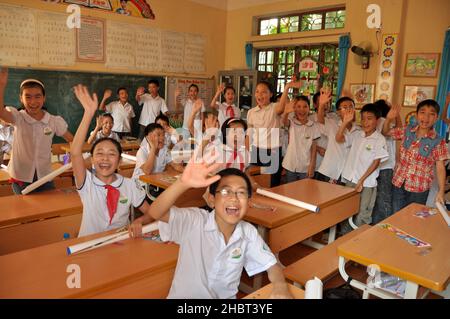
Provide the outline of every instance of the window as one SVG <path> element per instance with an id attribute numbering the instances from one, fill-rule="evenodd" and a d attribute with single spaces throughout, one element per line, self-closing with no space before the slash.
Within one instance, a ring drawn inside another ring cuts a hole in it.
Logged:
<path id="1" fill-rule="evenodd" d="M 259 30 L 258 35 L 267 35 L 294 32 L 342 28 L 345 26 L 345 8 L 334 8 L 325 10 L 293 14 L 286 16 L 278 16 L 258 19 Z"/>
<path id="2" fill-rule="evenodd" d="M 307 82 L 297 93 L 311 96 L 323 86 L 327 86 L 331 88 L 334 96 L 336 95 L 337 85 L 339 52 L 337 44 L 321 44 L 319 45 L 312 45 L 266 49 L 262 49 L 257 52 L 257 69 L 261 71 L 267 71 L 272 72 L 275 83 L 276 93 L 278 94 L 283 92 L 285 84 L 291 81 L 294 74 Z M 305 58 L 309 58 L 317 62 L 318 66 L 317 72 L 299 72 L 299 62 Z M 320 74 L 320 80 L 317 79 Z"/>

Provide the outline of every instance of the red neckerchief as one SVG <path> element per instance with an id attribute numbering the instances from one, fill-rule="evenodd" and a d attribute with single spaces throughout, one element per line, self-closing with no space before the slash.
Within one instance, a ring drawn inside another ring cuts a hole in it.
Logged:
<path id="1" fill-rule="evenodd" d="M 234 118 L 235 116 L 234 110 L 232 105 L 228 105 L 226 111 L 226 115 L 229 117 Z"/>
<path id="2" fill-rule="evenodd" d="M 239 158 L 240 170 L 243 171 L 244 169 L 244 163 L 242 154 L 239 153 L 235 150 L 233 150 L 232 156 L 231 156 L 226 165 L 226 168 L 232 167 L 231 166 L 235 161 L 238 156 L 239 156 Z"/>
<path id="3" fill-rule="evenodd" d="M 107 189 L 107 198 L 106 196 L 107 202 L 107 206 L 110 218 L 110 220 L 109 224 L 111 225 L 112 220 L 116 212 L 120 195 L 120 193 L 118 189 L 110 185 L 104 185 L 105 189 Z"/>

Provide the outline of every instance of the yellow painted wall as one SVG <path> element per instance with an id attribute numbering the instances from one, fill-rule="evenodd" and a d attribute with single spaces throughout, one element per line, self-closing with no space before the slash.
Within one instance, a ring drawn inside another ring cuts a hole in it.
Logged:
<path id="1" fill-rule="evenodd" d="M 206 72 L 203 74 L 179 74 L 161 73 L 161 75 L 177 75 L 197 77 L 211 77 L 217 74 L 218 70 L 223 69 L 225 55 L 224 48 L 226 21 L 226 16 L 225 11 L 208 7 L 184 0 L 153 0 L 149 2 L 156 16 L 156 20 L 150 20 L 134 17 L 128 17 L 118 14 L 102 10 L 92 9 L 81 7 L 81 14 L 89 16 L 103 18 L 107 20 L 139 25 L 144 25 L 161 29 L 181 32 L 203 34 L 206 39 Z M 119 73 L 148 74 L 140 70 L 112 69 L 108 69 L 104 65 L 96 63 L 81 63 L 77 62 L 75 66 L 67 67 L 50 67 L 39 65 L 33 65 L 30 67 L 47 69 L 48 68 L 60 70 L 93 71 Z M 66 5 L 48 3 L 38 0 L 0 0 L 0 3 L 6 3 L 34 8 L 52 12 L 56 12 L 65 13 Z"/>
<path id="2" fill-rule="evenodd" d="M 393 98 L 393 103 L 401 103 L 403 96 L 403 84 L 428 84 L 437 85 L 438 78 L 431 79 L 425 78 L 405 78 L 403 74 L 406 52 L 442 52 L 445 31 L 450 25 L 450 1 L 446 0 L 317 0 L 291 0 L 232 11 L 228 12 L 227 19 L 225 69 L 239 69 L 246 68 L 245 59 L 245 43 L 252 42 L 257 47 L 263 47 L 308 44 L 324 42 L 337 42 L 340 34 L 350 33 L 352 44 L 357 45 L 364 41 L 370 41 L 374 50 L 378 49 L 375 30 L 366 28 L 366 20 L 369 15 L 366 11 L 367 6 L 372 3 L 380 5 L 382 17 L 382 33 L 398 33 L 400 38 Z M 334 7 L 341 5 L 346 5 L 346 24 L 344 29 L 284 34 L 283 35 L 255 36 L 252 32 L 254 26 L 253 17 L 266 16 L 319 8 Z M 345 87 L 349 87 L 349 83 L 375 83 L 379 60 L 378 55 L 371 58 L 369 70 L 363 70 L 355 63 L 354 54 L 350 52 L 347 68 Z M 404 107 L 403 114 L 405 114 L 413 109 Z"/>

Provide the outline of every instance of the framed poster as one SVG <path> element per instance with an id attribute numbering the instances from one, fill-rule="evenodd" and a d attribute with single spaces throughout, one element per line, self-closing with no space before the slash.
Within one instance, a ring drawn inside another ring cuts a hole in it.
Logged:
<path id="1" fill-rule="evenodd" d="M 81 17 L 81 28 L 76 29 L 76 57 L 77 61 L 86 62 L 92 62 L 105 63 L 105 20 L 95 18 L 91 18 Z"/>
<path id="2" fill-rule="evenodd" d="M 406 55 L 405 72 L 405 77 L 437 77 L 439 65 L 440 53 L 410 53 Z"/>
<path id="3" fill-rule="evenodd" d="M 435 97 L 435 86 L 410 85 L 405 85 L 404 90 L 403 106 L 409 106 L 414 107 L 419 103 L 424 100 L 429 99 L 434 99 Z"/>
<path id="4" fill-rule="evenodd" d="M 374 101 L 374 96 L 375 84 L 370 83 L 368 84 L 350 84 L 350 89 L 351 93 L 354 98 L 355 102 L 355 104 L 364 104 L 373 103 Z"/>

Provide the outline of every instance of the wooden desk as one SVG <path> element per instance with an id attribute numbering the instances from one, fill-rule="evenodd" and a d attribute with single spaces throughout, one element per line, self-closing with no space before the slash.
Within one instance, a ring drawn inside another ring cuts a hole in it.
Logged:
<path id="1" fill-rule="evenodd" d="M 67 246 L 111 233 L 112 231 L 56 243 L 18 252 L 0 257 L 0 298 L 165 298 L 170 288 L 177 260 L 178 246 L 174 244 L 167 244 L 144 239 L 130 239 L 114 244 L 107 245 L 93 250 L 69 256 L 65 253 Z M 67 267 L 72 264 L 79 265 L 81 272 L 81 287 L 70 289 L 66 286 L 66 282 L 71 273 L 67 273 Z"/>
<path id="2" fill-rule="evenodd" d="M 140 146 L 140 145 L 139 141 L 129 141 L 123 140 L 120 142 L 123 151 L 129 151 L 138 150 Z M 70 152 L 70 143 L 65 143 L 60 146 L 60 149 L 68 153 Z M 83 147 L 82 148 L 82 152 L 90 152 L 92 147 L 92 144 L 84 143 Z"/>
<path id="3" fill-rule="evenodd" d="M 320 210 L 317 214 L 301 208 L 259 195 L 255 195 L 252 199 L 254 203 L 272 206 L 278 209 L 274 212 L 250 207 L 244 219 L 257 225 L 260 233 L 267 242 L 274 254 L 308 238 L 324 230 L 334 226 L 357 213 L 359 208 L 360 194 L 351 188 L 310 179 L 307 179 L 271 188 L 270 190 L 279 194 L 319 206 Z M 334 240 L 334 233 L 331 239 Z"/>
<path id="4" fill-rule="evenodd" d="M 5 185 L 9 183 L 8 181 L 10 178 L 10 176 L 6 169 L 0 168 L 0 185 Z"/>
<path id="5" fill-rule="evenodd" d="M 273 288 L 273 284 L 271 283 L 267 285 L 248 295 L 243 298 L 244 299 L 269 299 L 270 295 L 271 292 Z M 304 299 L 304 294 L 305 294 L 304 290 L 301 289 L 293 285 L 288 283 L 288 287 L 291 294 L 293 295 L 294 299 Z"/>
<path id="6" fill-rule="evenodd" d="M 0 205 L 1 209 L 0 220 L 0 255 L 43 245 L 54 242 L 61 241 L 64 233 L 68 233 L 72 237 L 76 237 L 78 233 L 81 222 L 82 210 L 82 203 L 75 189 L 59 189 L 25 195 L 15 195 L 0 197 Z"/>
<path id="7" fill-rule="evenodd" d="M 153 174 L 140 176 L 140 180 L 148 185 L 148 184 L 153 185 L 162 189 L 168 188 L 182 173 L 177 171 L 170 167 L 168 167 L 164 172 L 160 173 Z M 198 189 L 190 189 L 186 192 L 179 198 L 177 200 L 174 205 L 178 207 L 202 207 L 206 205 L 203 195 L 207 188 L 200 188 Z"/>
<path id="8" fill-rule="evenodd" d="M 444 291 L 450 282 L 450 230 L 440 214 L 423 219 L 413 216 L 417 212 L 427 207 L 417 204 L 411 204 L 380 223 L 388 223 L 419 239 L 432 245 L 431 251 L 422 251 L 427 248 L 419 248 L 398 237 L 391 231 L 375 226 L 337 247 L 340 258 L 339 263 L 341 275 L 346 279 L 345 266 L 346 258 L 366 266 L 373 264 L 378 265 L 382 271 L 401 278 L 407 281 L 405 298 L 416 298 L 419 285 L 436 291 Z M 370 293 L 383 298 L 392 298 L 392 296 L 381 293 L 380 289 L 370 289 L 364 284 L 354 280 L 351 284 L 358 288 L 365 290 L 366 294 Z"/>

